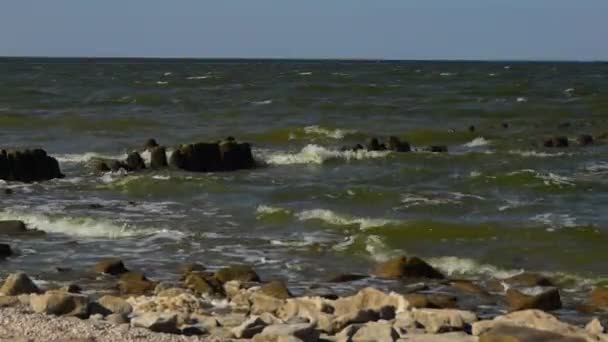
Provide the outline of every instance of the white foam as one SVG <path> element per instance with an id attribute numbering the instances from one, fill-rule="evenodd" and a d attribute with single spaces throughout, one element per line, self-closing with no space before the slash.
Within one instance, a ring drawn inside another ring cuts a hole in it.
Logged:
<path id="1" fill-rule="evenodd" d="M 371 218 L 353 217 L 338 214 L 329 209 L 314 209 L 310 210 L 305 210 L 296 214 L 296 217 L 301 221 L 316 220 L 320 220 L 329 224 L 342 226 L 351 225 L 358 225 L 361 230 L 385 226 L 396 223 L 396 221 L 384 219 Z"/>
<path id="2" fill-rule="evenodd" d="M 527 101 L 529 100 L 525 97 L 517 97 L 516 102 L 521 103 L 529 102 Z"/>
<path id="3" fill-rule="evenodd" d="M 547 157 L 558 157 L 570 154 L 568 154 L 564 152 L 551 153 L 535 151 L 513 150 L 511 150 L 507 153 L 513 155 L 518 155 L 524 157 L 549 158 Z"/>
<path id="4" fill-rule="evenodd" d="M 275 152 L 269 153 L 263 156 L 264 161 L 269 164 L 276 165 L 305 164 L 322 164 L 330 160 L 344 159 L 348 161 L 353 160 L 358 160 L 378 158 L 385 158 L 391 151 L 368 151 L 364 150 L 352 151 L 343 151 L 331 150 L 321 146 L 313 144 L 309 144 L 303 148 L 300 152 L 295 153 Z"/>
<path id="5" fill-rule="evenodd" d="M 445 77 L 453 76 L 456 74 L 454 73 L 447 72 L 444 72 L 440 73 L 440 76 Z"/>
<path id="6" fill-rule="evenodd" d="M 467 143 L 463 144 L 464 147 L 470 148 L 486 146 L 490 144 L 490 141 L 485 139 L 484 137 L 478 137 Z"/>
<path id="7" fill-rule="evenodd" d="M 55 233 L 92 238 L 114 238 L 129 237 L 143 235 L 161 234 L 167 232 L 167 230 L 161 229 L 139 229 L 131 225 L 124 223 L 122 224 L 99 218 L 62 216 L 62 217 L 40 214 L 33 214 L 17 211 L 9 210 L 5 210 L 0 213 L 0 220 L 20 220 L 26 223 L 29 227 L 44 231 L 48 233 Z M 170 232 L 174 235 L 179 232 Z"/>
<path id="8" fill-rule="evenodd" d="M 482 264 L 472 259 L 449 256 L 450 257 L 440 257 L 432 258 L 428 260 L 430 264 L 449 276 L 456 275 L 487 275 L 496 278 L 507 278 L 522 272 L 522 270 L 509 270 L 501 269 L 493 265 L 486 264 Z"/>
<path id="9" fill-rule="evenodd" d="M 259 205 L 256 209 L 256 215 L 260 216 L 269 215 L 280 213 L 290 214 L 289 213 L 291 212 L 287 209 L 282 208 L 278 207 L 274 207 L 265 205 Z"/>
<path id="10" fill-rule="evenodd" d="M 170 82 L 164 81 L 157 81 L 156 84 L 161 85 L 166 85 Z"/>
<path id="11" fill-rule="evenodd" d="M 210 75 L 206 75 L 202 76 L 192 76 L 186 78 L 189 80 L 202 80 L 207 79 L 211 77 Z"/>
<path id="12" fill-rule="evenodd" d="M 308 76 L 312 75 L 312 72 L 301 72 L 299 73 L 298 74 L 298 75 L 303 76 Z"/>
<path id="13" fill-rule="evenodd" d="M 317 125 L 308 126 L 304 127 L 304 133 L 310 135 L 322 136 L 333 139 L 342 139 L 349 134 L 353 134 L 357 132 L 356 130 L 342 129 L 328 129 Z"/>
<path id="14" fill-rule="evenodd" d="M 545 214 L 539 214 L 532 217 L 531 220 L 548 226 L 551 228 L 575 227 L 578 225 L 575 218 L 567 214 L 543 213 Z"/>
<path id="15" fill-rule="evenodd" d="M 115 155 L 99 153 L 95 152 L 84 152 L 86 153 L 74 154 L 63 154 L 53 155 L 59 162 L 64 163 L 84 163 L 96 158 L 101 159 L 124 159 L 128 156 L 125 154 Z"/>
<path id="16" fill-rule="evenodd" d="M 256 101 L 252 101 L 251 104 L 256 105 L 268 105 L 273 103 L 273 101 L 272 99 L 268 99 L 266 100 Z"/>

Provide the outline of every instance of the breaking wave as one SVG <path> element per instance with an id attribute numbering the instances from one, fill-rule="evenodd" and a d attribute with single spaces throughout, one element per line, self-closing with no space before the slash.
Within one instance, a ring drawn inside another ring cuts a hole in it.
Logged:
<path id="1" fill-rule="evenodd" d="M 262 158 L 267 164 L 274 165 L 308 164 L 322 164 L 328 161 L 335 160 L 347 160 L 345 161 L 381 158 L 385 157 L 391 152 L 387 151 L 368 151 L 364 150 L 352 151 L 343 151 L 333 150 L 314 144 L 309 144 L 303 148 L 300 152 L 295 153 L 277 152 L 272 152 L 262 156 Z"/>

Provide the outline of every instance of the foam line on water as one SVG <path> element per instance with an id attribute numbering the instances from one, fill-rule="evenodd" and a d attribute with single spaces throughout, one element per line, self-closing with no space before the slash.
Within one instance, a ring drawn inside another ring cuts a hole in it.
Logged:
<path id="1" fill-rule="evenodd" d="M 364 150 L 352 151 L 341 151 L 329 149 L 315 144 L 309 144 L 303 148 L 300 152 L 293 153 L 281 152 L 262 153 L 262 159 L 267 163 L 273 165 L 311 164 L 322 164 L 331 160 L 347 160 L 345 161 L 383 158 L 389 155 L 391 151 L 368 151 Z"/>

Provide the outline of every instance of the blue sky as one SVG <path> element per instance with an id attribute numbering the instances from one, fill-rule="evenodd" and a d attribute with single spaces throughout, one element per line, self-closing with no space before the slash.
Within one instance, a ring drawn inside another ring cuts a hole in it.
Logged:
<path id="1" fill-rule="evenodd" d="M 280 0 L 0 0 L 0 55 L 10 56 L 225 57 L 327 58 L 465 59 L 608 60 L 608 0 Z"/>

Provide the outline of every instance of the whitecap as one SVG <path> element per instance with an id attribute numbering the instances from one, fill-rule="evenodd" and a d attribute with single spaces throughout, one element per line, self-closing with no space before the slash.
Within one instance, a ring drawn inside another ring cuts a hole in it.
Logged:
<path id="1" fill-rule="evenodd" d="M 464 147 L 470 148 L 486 146 L 490 144 L 490 141 L 485 139 L 484 137 L 478 137 L 467 143 L 463 144 Z"/>
<path id="2" fill-rule="evenodd" d="M 524 270 L 510 270 L 502 269 L 493 265 L 486 264 L 482 264 L 472 259 L 449 256 L 445 257 L 439 257 L 431 258 L 428 260 L 430 264 L 449 276 L 462 275 L 484 275 L 501 279 L 510 277 L 520 273 Z"/>
<path id="3" fill-rule="evenodd" d="M 524 157 L 549 158 L 547 157 L 558 157 L 567 155 L 571 155 L 570 154 L 563 152 L 550 153 L 544 152 L 535 151 L 515 150 L 511 150 L 506 153 L 513 155 L 518 155 Z"/>
<path id="4" fill-rule="evenodd" d="M 64 163 L 84 163 L 89 161 L 93 159 L 124 159 L 128 156 L 125 154 L 118 154 L 114 155 L 94 152 L 83 152 L 85 153 L 65 154 L 61 154 L 53 155 L 59 162 Z"/>
<path id="5" fill-rule="evenodd" d="M 540 223 L 553 228 L 575 227 L 578 225 L 575 218 L 567 214 L 545 213 L 536 215 L 531 218 L 532 221 Z"/>
<path id="6" fill-rule="evenodd" d="M 256 105 L 268 105 L 273 103 L 273 100 L 271 99 L 266 99 L 268 100 L 256 101 L 252 101 L 251 104 Z"/>
<path id="7" fill-rule="evenodd" d="M 144 235 L 161 234 L 168 230 L 160 229 L 140 229 L 130 224 L 124 223 L 119 223 L 100 218 L 60 216 L 40 214 L 34 214 L 11 210 L 0 211 L 0 220 L 20 220 L 26 223 L 29 227 L 44 231 L 48 233 L 57 233 L 72 236 L 78 236 L 92 238 L 117 238 Z M 181 233 L 171 231 L 173 235 L 181 235 Z"/>
<path id="8" fill-rule="evenodd" d="M 170 82 L 164 81 L 157 81 L 156 84 L 161 85 L 166 85 Z"/>
<path id="9" fill-rule="evenodd" d="M 313 144 L 309 144 L 303 148 L 300 152 L 294 153 L 277 152 L 263 153 L 262 158 L 267 164 L 276 165 L 307 164 L 322 164 L 330 160 L 335 160 L 342 159 L 347 161 L 379 158 L 383 158 L 389 155 L 390 151 L 369 151 L 365 150 L 351 151 L 343 151 L 331 150 L 321 146 Z"/>
<path id="10" fill-rule="evenodd" d="M 191 80 L 202 80 L 210 78 L 212 76 L 206 75 L 202 76 L 191 76 L 186 78 L 186 79 Z"/>
<path id="11" fill-rule="evenodd" d="M 170 76 L 174 73 L 170 72 L 166 72 L 162 75 L 166 76 Z"/>
<path id="12" fill-rule="evenodd" d="M 298 75 L 303 76 L 307 76 L 312 75 L 312 72 L 299 72 Z"/>
<path id="13" fill-rule="evenodd" d="M 527 101 L 529 100 L 525 97 L 517 97 L 516 102 L 521 103 L 529 102 Z"/>
<path id="14" fill-rule="evenodd" d="M 320 220 L 329 224 L 343 226 L 358 225 L 360 229 L 364 230 L 366 229 L 380 227 L 396 223 L 396 221 L 385 219 L 353 217 L 337 214 L 331 210 L 325 209 L 313 209 L 311 210 L 305 210 L 296 214 L 296 217 L 301 221 L 316 220 Z"/>
<path id="15" fill-rule="evenodd" d="M 453 76 L 456 74 L 454 73 L 447 72 L 444 72 L 440 73 L 440 76 L 445 77 Z"/>
<path id="16" fill-rule="evenodd" d="M 342 129 L 329 129 L 316 125 L 312 125 L 304 127 L 304 132 L 305 134 L 321 136 L 334 139 L 342 139 L 349 134 L 353 134 L 357 132 L 356 130 Z"/>
<path id="17" fill-rule="evenodd" d="M 278 207 L 274 207 L 266 205 L 259 205 L 256 209 L 256 214 L 259 215 L 270 215 L 280 213 L 284 213 L 288 214 L 291 212 L 287 209 L 286 209 Z"/>

